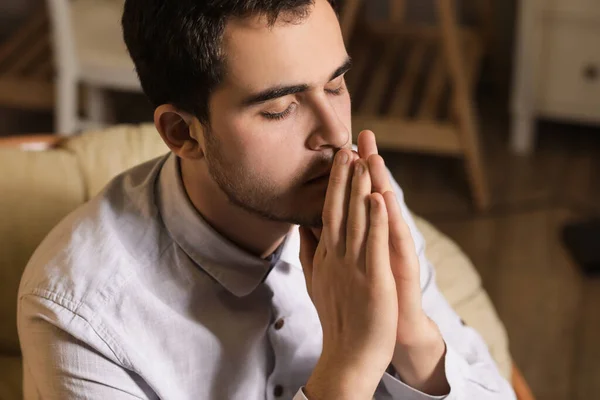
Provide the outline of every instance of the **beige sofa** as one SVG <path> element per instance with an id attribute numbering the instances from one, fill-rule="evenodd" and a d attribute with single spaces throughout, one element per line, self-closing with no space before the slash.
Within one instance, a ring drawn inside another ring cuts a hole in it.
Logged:
<path id="1" fill-rule="evenodd" d="M 21 398 L 21 364 L 19 344 L 16 327 L 16 296 L 21 273 L 33 251 L 50 229 L 68 213 L 99 192 L 110 179 L 123 170 L 168 151 L 152 125 L 120 126 L 105 130 L 62 139 L 56 136 L 4 139 L 0 141 L 0 400 L 12 400 Z M 522 400 L 529 399 L 529 393 L 521 378 L 512 367 L 505 330 L 481 284 L 479 276 L 467 258 L 455 244 L 422 219 L 417 218 L 417 223 L 428 244 L 427 255 L 437 269 L 437 279 L 441 290 L 466 323 L 478 330 L 484 338 L 503 375 L 512 380 Z"/>

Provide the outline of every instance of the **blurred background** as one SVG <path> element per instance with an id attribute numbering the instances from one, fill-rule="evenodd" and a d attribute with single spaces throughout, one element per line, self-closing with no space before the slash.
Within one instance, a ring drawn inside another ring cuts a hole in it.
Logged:
<path id="1" fill-rule="evenodd" d="M 343 2 L 342 25 L 354 66 L 347 79 L 353 95 L 354 129 L 374 129 L 387 164 L 405 192 L 408 206 L 454 240 L 472 260 L 509 334 L 511 353 L 537 399 L 570 400 L 599 398 L 600 387 L 600 281 L 583 268 L 585 264 L 565 246 L 563 227 L 599 217 L 600 209 L 600 3 L 593 0 L 368 0 Z M 0 0 L 0 138 L 37 134 L 71 134 L 112 124 L 151 122 L 153 110 L 142 95 L 121 40 L 119 24 L 121 0 Z M 589 230 L 582 239 L 590 249 L 600 249 L 600 231 Z"/>

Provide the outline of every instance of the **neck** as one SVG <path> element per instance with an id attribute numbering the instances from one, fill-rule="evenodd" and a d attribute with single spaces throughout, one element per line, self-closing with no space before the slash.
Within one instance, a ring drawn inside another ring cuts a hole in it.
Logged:
<path id="1" fill-rule="evenodd" d="M 286 223 L 270 221 L 249 212 L 230 202 L 226 195 L 206 171 L 199 171 L 188 161 L 181 159 L 181 172 L 184 187 L 189 198 L 196 209 L 209 224 L 220 234 L 241 248 L 262 258 L 268 257 L 281 245 L 293 225 Z"/>

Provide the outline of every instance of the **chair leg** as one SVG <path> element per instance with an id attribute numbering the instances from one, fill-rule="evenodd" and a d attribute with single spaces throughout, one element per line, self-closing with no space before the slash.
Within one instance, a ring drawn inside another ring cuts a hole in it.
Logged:
<path id="1" fill-rule="evenodd" d="M 472 104 L 470 87 L 467 76 L 460 44 L 459 35 L 460 35 L 456 19 L 456 9 L 454 0 L 437 0 L 437 5 L 442 34 L 442 43 L 452 85 L 453 95 L 453 109 L 457 122 L 459 135 L 463 149 L 463 155 L 466 161 L 467 171 L 476 207 L 480 210 L 485 210 L 489 205 L 489 194 L 486 181 L 480 148 L 474 105 Z"/>
<path id="2" fill-rule="evenodd" d="M 463 101 L 458 104 L 455 111 L 458 122 L 458 129 L 464 151 L 465 162 L 471 188 L 476 206 L 478 210 L 483 211 L 489 207 L 490 203 L 489 194 L 484 169 L 479 141 L 476 119 L 474 115 L 473 106 L 468 102 Z"/>
<path id="3" fill-rule="evenodd" d="M 79 127 L 78 108 L 78 82 L 74 77 L 64 74 L 58 74 L 56 81 L 56 94 L 55 117 L 55 130 L 57 134 L 72 135 L 76 133 Z"/>
<path id="4" fill-rule="evenodd" d="M 98 86 L 86 85 L 86 116 L 93 127 L 100 128 L 110 124 L 112 118 L 108 102 L 108 97 L 106 91 Z"/>

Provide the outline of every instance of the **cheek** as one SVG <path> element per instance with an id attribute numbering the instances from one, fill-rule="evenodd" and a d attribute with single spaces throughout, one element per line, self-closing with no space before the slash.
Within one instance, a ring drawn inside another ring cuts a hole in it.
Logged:
<path id="1" fill-rule="evenodd" d="M 246 178 L 259 180 L 281 188 L 290 184 L 294 179 L 299 171 L 303 172 L 301 156 L 301 150 L 303 141 L 301 132 L 290 131 L 290 129 L 302 129 L 297 125 L 274 123 L 267 121 L 263 122 L 256 118 L 240 118 L 236 121 L 233 121 L 228 130 L 229 134 L 222 144 L 230 162 L 236 163 Z"/>

